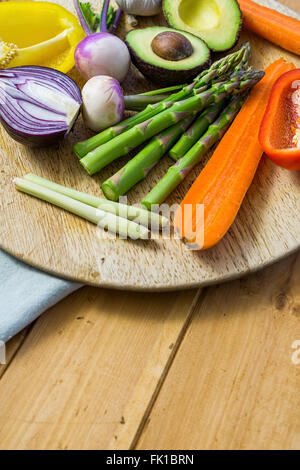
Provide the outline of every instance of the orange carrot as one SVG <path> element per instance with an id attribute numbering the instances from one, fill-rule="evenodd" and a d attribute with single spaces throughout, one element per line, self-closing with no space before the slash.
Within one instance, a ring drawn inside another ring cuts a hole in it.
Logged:
<path id="1" fill-rule="evenodd" d="M 296 19 L 282 14 L 272 9 L 264 7 L 251 0 L 238 0 L 243 16 L 243 22 L 245 27 L 249 30 L 278 45 L 283 48 L 296 54 L 300 55 L 300 21 Z"/>
<path id="2" fill-rule="evenodd" d="M 264 115 L 271 89 L 276 80 L 284 73 L 295 68 L 294 65 L 283 60 L 279 59 L 267 68 L 265 76 L 253 89 L 239 114 L 221 141 L 207 165 L 202 171 L 182 201 L 175 217 L 175 229 L 190 247 L 194 249 L 206 249 L 218 243 L 227 232 L 234 220 L 254 176 L 263 152 L 258 141 L 258 134 L 261 122 Z M 197 207 L 200 203 L 204 205 L 204 223 L 197 219 Z"/>

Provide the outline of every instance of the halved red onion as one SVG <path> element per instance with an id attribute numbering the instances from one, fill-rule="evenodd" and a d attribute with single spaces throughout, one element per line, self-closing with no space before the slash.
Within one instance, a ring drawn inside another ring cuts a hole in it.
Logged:
<path id="1" fill-rule="evenodd" d="M 82 102 L 80 89 L 73 80 L 61 72 L 50 68 L 37 66 L 23 66 L 0 70 L 0 120 L 7 131 L 15 140 L 32 147 L 50 145 L 62 138 L 71 130 L 78 116 Z"/>

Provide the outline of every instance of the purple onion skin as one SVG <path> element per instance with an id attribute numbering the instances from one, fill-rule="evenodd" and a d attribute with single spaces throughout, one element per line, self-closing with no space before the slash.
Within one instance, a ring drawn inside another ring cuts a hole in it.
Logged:
<path id="1" fill-rule="evenodd" d="M 124 114 L 125 108 L 125 104 L 123 92 L 121 87 L 118 81 L 116 79 L 114 87 L 116 91 L 120 97 L 120 101 L 118 105 L 118 111 L 119 123 L 122 119 Z"/>
<path id="2" fill-rule="evenodd" d="M 60 141 L 69 133 L 67 129 L 65 131 L 43 135 L 30 135 L 24 134 L 20 132 L 16 132 L 14 129 L 7 125 L 4 120 L 0 120 L 4 128 L 11 138 L 16 141 L 27 147 L 34 148 L 39 148 L 48 147 L 52 146 L 56 144 Z"/>
<path id="3" fill-rule="evenodd" d="M 80 74 L 87 80 L 97 75 L 108 75 L 122 82 L 128 73 L 131 61 L 128 49 L 125 43 L 117 37 L 109 33 L 96 33 L 88 36 L 81 41 L 77 46 L 74 53 L 76 67 Z"/>
<path id="4" fill-rule="evenodd" d="M 35 77 L 40 80 L 43 79 L 45 83 L 51 84 L 51 89 L 55 86 L 60 92 L 65 92 L 81 105 L 82 104 L 81 91 L 75 82 L 69 77 L 63 73 L 50 68 L 38 66 L 21 66 L 19 67 L 9 68 L 4 70 L 0 69 L 0 81 L 5 79 L 5 76 L 12 83 L 14 78 L 25 77 Z M 68 129 L 67 123 L 64 127 L 61 123 L 60 125 L 60 129 L 54 129 L 46 132 L 44 128 L 40 133 L 26 131 L 18 126 L 18 122 L 9 123 L 7 118 L 5 120 L 5 104 L 1 106 L 1 95 L 0 97 L 0 121 L 7 133 L 16 141 L 24 145 L 32 148 L 45 147 L 53 145 L 64 138 L 72 129 Z M 80 107 L 78 113 L 74 120 L 73 127 L 80 112 Z M 58 81 L 54 85 L 53 81 L 56 79 Z M 60 84 L 58 89 L 57 87 L 57 83 Z"/>
<path id="5" fill-rule="evenodd" d="M 125 105 L 123 93 L 122 89 L 119 82 L 115 79 L 111 77 L 110 76 L 111 84 L 111 88 L 115 91 L 119 98 L 119 100 L 117 110 L 117 114 L 118 122 L 121 121 L 122 118 L 124 114 L 125 109 Z"/>

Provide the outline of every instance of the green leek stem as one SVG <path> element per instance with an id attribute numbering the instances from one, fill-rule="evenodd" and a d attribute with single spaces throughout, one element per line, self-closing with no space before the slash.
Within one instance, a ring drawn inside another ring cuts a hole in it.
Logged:
<path id="1" fill-rule="evenodd" d="M 145 227 L 123 218 L 88 205 L 57 192 L 24 179 L 16 178 L 15 183 L 18 190 L 53 204 L 85 219 L 104 229 L 108 230 L 125 238 L 129 237 L 133 239 L 144 239 L 149 237 L 149 230 Z"/>
<path id="2" fill-rule="evenodd" d="M 147 211 L 146 209 L 127 205 L 107 200 L 103 198 L 81 192 L 58 184 L 36 175 L 32 174 L 27 174 L 23 179 L 30 182 L 56 192 L 83 203 L 96 208 L 101 209 L 101 211 L 107 212 L 152 229 L 157 229 L 166 227 L 169 223 L 167 218 L 155 213 Z"/>

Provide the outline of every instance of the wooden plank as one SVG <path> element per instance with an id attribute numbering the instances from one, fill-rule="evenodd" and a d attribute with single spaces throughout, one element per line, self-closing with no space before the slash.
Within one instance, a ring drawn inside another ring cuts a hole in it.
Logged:
<path id="1" fill-rule="evenodd" d="M 14 142 L 1 127 L 0 132 L 0 161 L 2 172 L 0 182 L 1 201 L 0 222 L 0 247 L 29 263 L 49 272 L 88 283 L 108 287 L 157 290 L 191 287 L 217 282 L 241 275 L 275 261 L 300 247 L 300 212 L 299 208 L 300 192 L 299 180 L 295 175 L 276 166 L 267 159 L 263 159 L 256 177 L 235 222 L 226 237 L 215 248 L 200 253 L 187 250 L 181 242 L 172 238 L 136 243 L 118 239 L 100 239 L 101 230 L 77 217 L 29 196 L 17 192 L 13 180 L 14 176 L 22 176 L 29 171 L 83 191 L 101 195 L 100 184 L 124 164 L 125 158 L 115 162 L 91 178 L 78 162 L 72 151 L 72 144 L 87 137 L 88 133 L 80 118 L 72 133 L 59 146 L 46 149 L 29 149 Z M 299 58 L 260 38 L 244 32 L 241 41 L 251 38 L 252 63 L 255 67 L 262 68 L 282 56 L 300 66 Z M 167 157 L 139 184 L 128 193 L 130 203 L 138 203 L 163 175 L 172 162 Z M 154 86 L 133 68 L 123 84 L 125 92 L 132 93 L 149 89 Z M 196 167 L 166 201 L 170 204 L 179 203 L 205 162 Z M 139 18 L 139 27 L 165 22 L 162 16 L 144 19 Z M 74 9 L 72 0 L 57 0 L 58 4 Z M 124 20 L 117 33 L 123 37 L 127 27 Z M 79 82 L 79 76 L 73 71 L 71 76 Z M 98 7 L 100 0 L 92 0 Z"/>
<path id="2" fill-rule="evenodd" d="M 292 359 L 294 341 L 300 340 L 300 254 L 293 256 L 271 268 L 242 280 L 207 289 L 205 298 L 198 306 L 194 317 L 169 372 L 137 446 L 138 449 L 300 449 L 300 431 L 299 420 L 300 412 L 299 389 L 300 383 L 299 366 Z"/>
<path id="3" fill-rule="evenodd" d="M 177 348 L 180 336 L 188 322 L 199 292 L 190 291 L 167 294 L 140 294 L 85 288 L 75 293 L 50 310 L 39 319 L 0 382 L 0 449 L 78 449 L 129 448 L 149 404 L 153 398 L 169 362 Z"/>
<path id="4" fill-rule="evenodd" d="M 26 337 L 30 329 L 30 326 L 22 331 L 14 337 L 6 344 L 5 349 L 6 349 L 5 354 L 6 352 L 5 364 L 0 364 L 0 380 L 3 375 L 10 364 L 13 360 L 14 357 L 25 340 Z"/>

